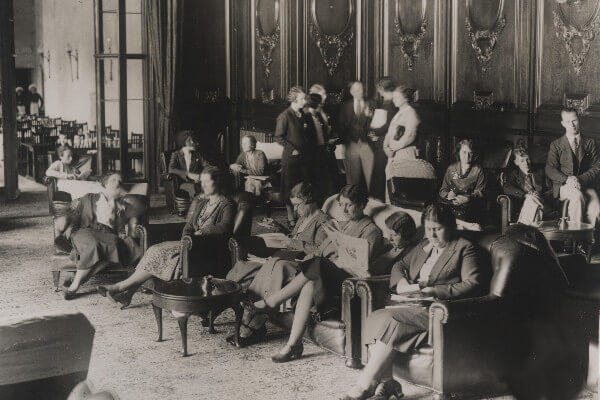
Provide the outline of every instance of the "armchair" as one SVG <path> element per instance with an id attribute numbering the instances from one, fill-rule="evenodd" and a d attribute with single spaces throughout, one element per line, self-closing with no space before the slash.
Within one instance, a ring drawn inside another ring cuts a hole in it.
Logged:
<path id="1" fill-rule="evenodd" d="M 163 151 L 160 155 L 160 177 L 161 183 L 165 190 L 166 206 L 169 211 L 173 214 L 176 214 L 183 217 L 187 212 L 190 206 L 191 202 L 187 193 L 179 189 L 182 182 L 180 177 L 174 174 L 168 173 L 168 165 L 172 151 Z"/>

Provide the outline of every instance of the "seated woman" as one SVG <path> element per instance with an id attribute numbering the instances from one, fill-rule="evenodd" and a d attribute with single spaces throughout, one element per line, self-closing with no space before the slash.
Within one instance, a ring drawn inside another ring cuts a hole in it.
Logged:
<path id="1" fill-rule="evenodd" d="M 439 204 L 431 204 L 422 213 L 422 220 L 425 230 L 425 238 L 393 266 L 390 281 L 390 289 L 399 294 L 417 291 L 424 297 L 433 297 L 441 300 L 462 298 L 483 295 L 489 282 L 489 271 L 479 263 L 476 249 L 469 241 L 457 237 L 455 216 L 447 206 Z M 373 338 L 374 344 L 369 347 L 371 356 L 356 383 L 343 399 L 347 400 L 372 398 L 377 399 L 386 399 L 393 395 L 401 398 L 402 390 L 400 384 L 391 379 L 391 364 L 397 352 L 410 352 L 426 343 L 429 329 L 429 318 L 428 307 L 422 306 L 380 309 L 370 315 L 366 323 L 368 337 Z M 385 375 L 385 379 L 378 385 Z"/>
<path id="2" fill-rule="evenodd" d="M 195 198 L 188 213 L 187 222 L 183 229 L 183 235 L 222 237 L 225 242 L 233 232 L 235 213 L 235 205 L 224 194 L 226 180 L 222 171 L 215 167 L 207 167 L 201 173 L 200 180 L 204 194 Z M 112 301 L 121 303 L 122 309 L 128 306 L 134 293 L 144 282 L 153 277 L 166 281 L 177 279 L 181 276 L 181 266 L 179 261 L 180 247 L 180 241 L 168 241 L 151 246 L 145 253 L 138 264 L 135 272 L 127 279 L 116 284 L 96 287 L 101 296 L 108 296 Z"/>
<path id="3" fill-rule="evenodd" d="M 91 166 L 86 166 L 91 159 L 87 158 L 85 159 L 83 164 L 80 162 L 73 166 L 73 154 L 72 149 L 68 146 L 64 145 L 57 148 L 58 159 L 51 164 L 46 171 L 46 176 L 62 179 L 73 179 L 84 180 L 88 178 L 91 173 Z M 84 167 L 80 171 L 80 167 Z"/>
<path id="4" fill-rule="evenodd" d="M 309 320 L 313 306 L 317 306 L 317 311 L 321 313 L 337 306 L 333 300 L 339 298 L 343 281 L 353 275 L 343 269 L 344 265 L 335 265 L 338 258 L 337 240 L 340 233 L 350 236 L 367 240 L 369 244 L 369 262 L 380 254 L 383 246 L 383 234 L 370 217 L 364 215 L 363 211 L 367 203 L 367 193 L 358 185 L 347 185 L 339 192 L 338 199 L 343 217 L 339 223 L 340 229 L 330 222 L 323 225 L 328 238 L 320 245 L 315 257 L 307 259 L 298 265 L 299 274 L 295 276 L 293 280 L 279 291 L 257 302 L 245 304 L 250 313 L 267 313 L 275 309 L 286 300 L 299 295 L 295 311 L 291 332 L 287 343 L 280 352 L 272 357 L 273 362 L 285 362 L 301 357 L 303 351 L 302 338 L 306 325 Z"/>
<path id="5" fill-rule="evenodd" d="M 69 239 L 73 248 L 72 256 L 76 259 L 77 271 L 69 286 L 64 292 L 65 299 L 70 300 L 74 298 L 80 285 L 107 266 L 108 262 L 127 265 L 134 261 L 139 255 L 139 247 L 131 237 L 124 236 L 123 240 L 119 235 L 125 228 L 121 220 L 121 216 L 125 210 L 126 206 L 121 199 L 125 193 L 122 187 L 122 176 L 118 173 L 113 173 L 101 178 L 103 188 L 100 193 L 85 195 L 74 202 L 75 219 L 70 226 L 65 226 L 64 236 Z"/>
<path id="6" fill-rule="evenodd" d="M 181 149 L 172 153 L 169 164 L 168 173 L 177 175 L 183 180 L 179 188 L 189 193 L 190 199 L 194 199 L 197 194 L 202 192 L 202 187 L 200 183 L 200 174 L 204 168 L 210 165 L 207 160 L 202 157 L 198 151 L 198 144 L 191 131 L 184 131 L 182 134 L 184 143 Z"/>
<path id="7" fill-rule="evenodd" d="M 263 180 L 252 178 L 251 175 L 258 176 L 266 176 L 268 163 L 265 153 L 260 150 L 256 150 L 257 141 L 255 137 L 250 135 L 246 135 L 241 142 L 243 152 L 239 155 L 234 164 L 230 164 L 230 169 L 236 180 L 237 188 L 241 188 L 245 174 L 246 178 L 244 185 L 245 191 L 253 194 L 257 197 L 261 195 L 263 189 L 266 182 Z"/>
<path id="8" fill-rule="evenodd" d="M 486 186 L 486 178 L 482 167 L 474 163 L 473 141 L 469 139 L 464 139 L 459 142 L 456 149 L 456 157 L 457 161 L 448 167 L 443 180 L 439 193 L 442 202 L 450 206 L 456 218 L 471 222 L 475 222 L 479 223 L 483 217 Z"/>

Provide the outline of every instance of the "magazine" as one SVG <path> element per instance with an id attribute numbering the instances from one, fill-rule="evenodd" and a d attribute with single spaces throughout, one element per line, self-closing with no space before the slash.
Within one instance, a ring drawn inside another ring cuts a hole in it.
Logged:
<path id="1" fill-rule="evenodd" d="M 338 234 L 336 246 L 337 246 L 338 259 L 335 264 L 355 277 L 368 277 L 370 274 L 368 269 L 369 265 L 369 244 L 367 240 L 350 236 L 340 233 Z"/>

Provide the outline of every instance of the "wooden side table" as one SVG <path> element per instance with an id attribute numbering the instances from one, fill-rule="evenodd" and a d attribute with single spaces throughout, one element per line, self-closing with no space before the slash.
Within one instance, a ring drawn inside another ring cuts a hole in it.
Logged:
<path id="1" fill-rule="evenodd" d="M 548 241 L 573 241 L 574 251 L 576 251 L 575 244 L 578 243 L 582 243 L 585 247 L 587 255 L 585 254 L 587 264 L 589 264 L 591 260 L 591 252 L 594 241 L 594 226 L 588 223 L 567 221 L 567 229 L 559 229 L 559 220 L 550 220 L 548 221 L 543 221 L 537 226 Z"/>
<path id="2" fill-rule="evenodd" d="M 210 333 L 215 333 L 213 322 L 215 315 L 228 308 L 232 308 L 235 313 L 235 342 L 239 348 L 239 332 L 242 320 L 243 310 L 240 304 L 242 289 L 238 283 L 229 280 L 203 277 L 204 278 L 187 280 L 181 279 L 167 282 L 154 278 L 153 298 L 152 303 L 158 329 L 157 342 L 162 341 L 162 309 L 171 311 L 178 321 L 182 342 L 182 356 L 187 357 L 187 321 L 192 314 L 208 316 Z"/>

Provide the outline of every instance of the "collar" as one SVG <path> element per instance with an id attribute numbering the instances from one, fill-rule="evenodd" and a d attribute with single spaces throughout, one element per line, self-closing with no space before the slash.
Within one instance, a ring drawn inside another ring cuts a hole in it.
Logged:
<path id="1" fill-rule="evenodd" d="M 431 253 L 434 247 L 432 243 L 427 240 L 427 241 L 422 247 L 423 251 L 429 254 Z M 447 246 L 443 248 L 437 248 L 438 252 L 440 252 L 441 253 Z"/>
<path id="2" fill-rule="evenodd" d="M 565 135 L 570 143 L 572 143 L 575 138 L 578 138 L 580 143 L 581 143 L 581 134 L 579 132 L 575 135 L 574 135 L 566 133 Z"/>

